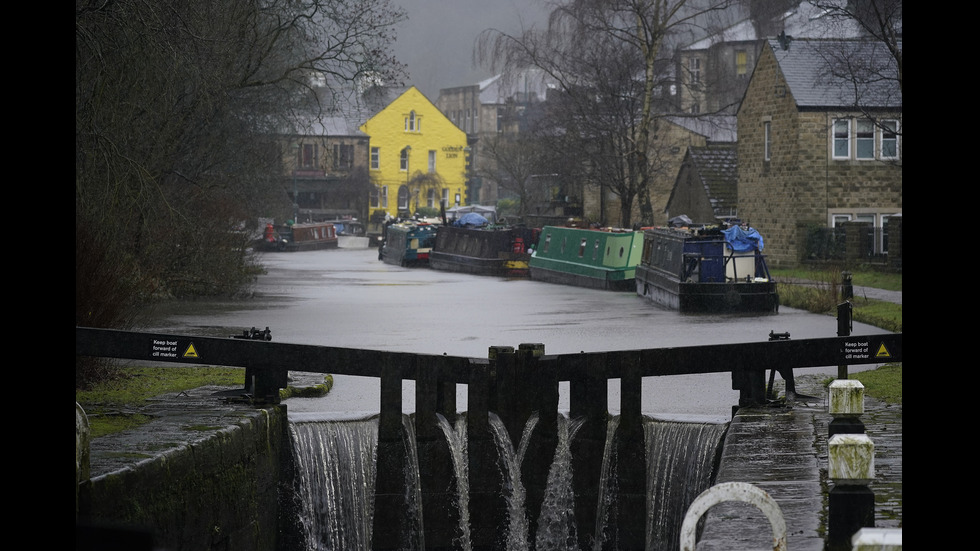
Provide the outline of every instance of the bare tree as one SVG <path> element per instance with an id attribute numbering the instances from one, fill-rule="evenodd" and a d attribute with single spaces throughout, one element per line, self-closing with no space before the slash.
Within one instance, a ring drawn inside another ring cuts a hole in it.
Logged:
<path id="1" fill-rule="evenodd" d="M 889 56 L 894 63 L 894 71 L 883 77 L 897 82 L 898 92 L 902 91 L 903 64 L 902 41 L 902 27 L 903 19 L 902 0 L 850 0 L 846 1 L 810 0 L 812 4 L 825 11 L 829 17 L 837 19 L 843 24 L 855 23 L 869 38 L 882 44 L 887 50 Z M 868 67 L 869 71 L 880 72 L 880 68 Z"/>
<path id="2" fill-rule="evenodd" d="M 538 137 L 529 132 L 500 134 L 481 140 L 479 163 L 475 169 L 475 175 L 496 184 L 499 188 L 513 193 L 519 199 L 518 217 L 523 220 L 534 202 L 543 198 L 545 192 L 541 188 L 542 182 L 534 176 L 542 173 L 542 159 L 541 142 Z"/>
<path id="3" fill-rule="evenodd" d="M 114 0 L 76 0 L 76 325 L 117 326 L 126 322 L 128 307 L 143 303 L 150 295 L 227 292 L 240 288 L 250 277 L 242 221 L 253 220 L 262 207 L 286 202 L 277 183 L 282 178 L 281 153 L 275 135 L 285 129 L 295 113 L 336 108 L 355 80 L 366 78 L 398 80 L 403 70 L 389 52 L 393 26 L 405 16 L 386 0 L 348 2 L 337 0 L 220 0 L 205 2 Z M 80 251 L 105 263 L 79 262 Z"/>
<path id="4" fill-rule="evenodd" d="M 653 211 L 649 198 L 649 185 L 657 163 L 651 161 L 654 120 L 664 112 L 658 103 L 670 78 L 670 57 L 666 51 L 671 36 L 703 22 L 708 15 L 728 8 L 732 0 L 568 0 L 554 4 L 546 30 L 528 29 L 518 36 L 491 29 L 481 35 L 477 48 L 478 59 L 495 70 L 513 71 L 535 66 L 549 74 L 561 88 L 567 121 L 564 129 L 581 137 L 582 159 L 589 164 L 593 182 L 601 188 L 613 190 L 620 197 L 620 226 L 631 226 L 633 205 L 639 200 L 641 223 L 653 223 Z"/>

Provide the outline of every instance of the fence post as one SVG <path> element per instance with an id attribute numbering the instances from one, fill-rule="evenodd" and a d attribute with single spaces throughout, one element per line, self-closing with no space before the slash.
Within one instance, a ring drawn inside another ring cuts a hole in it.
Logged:
<path id="1" fill-rule="evenodd" d="M 498 465 L 498 451 L 489 426 L 489 410 L 497 408 L 494 397 L 496 384 L 496 349 L 491 347 L 488 361 L 473 360 L 470 364 L 470 374 L 467 385 L 467 454 L 470 498 L 470 522 L 472 549 L 476 551 L 496 549 L 500 534 L 499 527 L 506 514 L 506 504 L 501 492 L 502 482 Z"/>
<path id="2" fill-rule="evenodd" d="M 594 531 L 601 478 L 601 470 L 608 424 L 608 400 L 606 358 L 605 354 L 592 353 L 570 356 L 572 360 L 570 383 L 570 415 L 572 419 L 584 418 L 584 422 L 572 444 L 572 466 L 575 501 L 575 516 L 580 546 L 584 549 L 591 547 Z"/>
<path id="3" fill-rule="evenodd" d="M 851 547 L 851 538 L 861 528 L 874 526 L 874 495 L 868 486 L 874 478 L 874 444 L 864 432 L 863 424 L 855 419 L 863 413 L 864 386 L 857 380 L 835 380 L 830 387 L 830 413 L 835 419 L 830 423 L 829 464 L 828 474 L 834 485 L 828 495 L 828 551 L 849 551 Z"/>
<path id="4" fill-rule="evenodd" d="M 644 549 L 646 540 L 647 496 L 647 451 L 642 412 L 642 379 L 639 355 L 634 353 L 618 354 L 609 353 L 609 358 L 620 358 L 622 376 L 620 381 L 621 405 L 620 421 L 616 433 L 616 478 L 618 486 L 618 493 L 615 509 L 617 528 L 614 535 L 613 547 L 620 549 Z"/>
<path id="5" fill-rule="evenodd" d="M 394 550 L 401 548 L 405 527 L 406 489 L 404 470 L 406 463 L 406 451 L 403 438 L 402 407 L 402 374 L 405 360 L 399 355 L 387 355 L 384 359 L 381 376 L 381 396 L 376 465 L 375 502 L 373 525 L 372 547 L 376 550 Z"/>

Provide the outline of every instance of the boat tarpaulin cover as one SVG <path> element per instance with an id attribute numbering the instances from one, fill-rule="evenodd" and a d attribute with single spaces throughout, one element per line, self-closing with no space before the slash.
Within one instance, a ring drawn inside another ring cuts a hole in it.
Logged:
<path id="1" fill-rule="evenodd" d="M 481 226 L 489 224 L 487 218 L 475 212 L 470 212 L 465 214 L 464 214 L 455 221 L 452 225 L 459 226 Z"/>
<path id="2" fill-rule="evenodd" d="M 734 226 L 723 231 L 727 242 L 734 251 L 742 252 L 743 251 L 762 250 L 764 245 L 762 236 L 753 228 L 744 229 L 740 226 Z"/>

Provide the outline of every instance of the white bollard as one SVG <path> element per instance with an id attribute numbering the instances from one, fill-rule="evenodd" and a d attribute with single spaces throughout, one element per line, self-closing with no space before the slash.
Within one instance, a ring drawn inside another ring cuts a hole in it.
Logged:
<path id="1" fill-rule="evenodd" d="M 852 539 L 852 551 L 902 551 L 902 529 L 876 528 L 862 528 L 856 532 Z"/>

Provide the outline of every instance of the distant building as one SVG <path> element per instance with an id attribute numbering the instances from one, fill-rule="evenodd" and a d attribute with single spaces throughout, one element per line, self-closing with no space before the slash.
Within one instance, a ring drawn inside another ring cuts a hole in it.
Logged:
<path id="1" fill-rule="evenodd" d="M 497 75 L 476 84 L 442 89 L 435 104 L 455 125 L 466 133 L 471 150 L 471 166 L 479 166 L 481 157 L 481 140 L 499 134 L 512 134 L 526 131 L 528 118 L 534 107 L 547 99 L 547 95 L 554 87 L 542 72 L 531 69 L 512 76 Z M 495 205 L 502 193 L 495 182 L 473 175 L 471 183 L 471 201 L 478 204 Z"/>
<path id="2" fill-rule="evenodd" d="M 373 185 L 369 199 L 369 232 L 376 230 L 386 217 L 407 217 L 415 215 L 421 208 L 438 209 L 442 203 L 448 208 L 468 204 L 466 189 L 467 159 L 469 152 L 466 134 L 455 125 L 415 87 L 411 87 L 385 106 L 360 126 L 360 131 L 370 137 L 370 150 L 368 154 L 368 166 Z"/>
<path id="3" fill-rule="evenodd" d="M 356 122 L 341 116 L 312 117 L 296 122 L 293 128 L 281 136 L 286 174 L 283 186 L 293 205 L 293 217 L 299 222 L 330 220 L 347 217 L 362 218 L 367 215 L 367 191 L 370 184 L 367 177 L 368 149 L 369 137 L 356 128 Z"/>
<path id="4" fill-rule="evenodd" d="M 773 12 L 768 14 L 756 14 L 709 35 L 680 49 L 676 59 L 676 72 L 678 83 L 678 104 L 681 112 L 694 114 L 705 113 L 720 113 L 735 114 L 766 39 L 782 34 L 796 38 L 856 38 L 861 36 L 860 27 L 852 22 L 828 16 L 824 7 L 815 5 L 809 0 L 800 2 L 784 1 L 786 9 L 779 10 L 777 1 L 759 4 Z"/>

